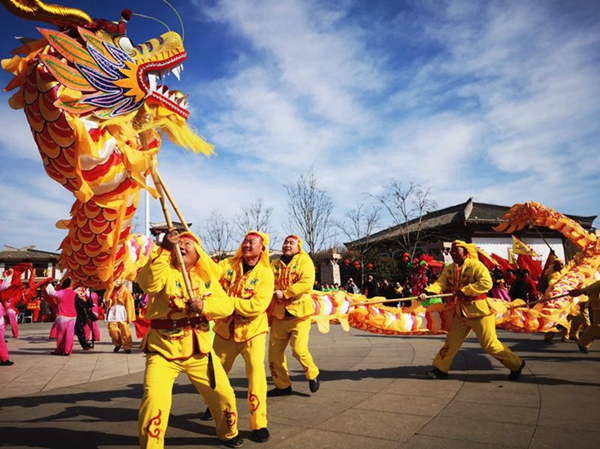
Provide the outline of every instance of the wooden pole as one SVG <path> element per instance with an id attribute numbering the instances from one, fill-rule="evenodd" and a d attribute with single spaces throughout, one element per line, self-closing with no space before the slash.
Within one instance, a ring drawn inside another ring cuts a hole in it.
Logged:
<path id="1" fill-rule="evenodd" d="M 155 172 L 162 189 L 181 222 L 184 228 L 189 232 L 190 230 L 183 216 L 166 186 L 164 183 L 163 179 L 155 166 Z"/>
<path id="2" fill-rule="evenodd" d="M 350 303 L 351 306 L 369 305 L 380 304 L 391 302 L 407 301 L 410 300 L 419 299 L 419 296 L 410 296 L 412 297 L 407 297 L 394 299 L 390 299 L 373 301 L 362 302 Z M 440 294 L 427 296 L 426 299 L 440 298 L 454 296 L 454 293 L 447 293 L 445 294 Z"/>
<path id="3" fill-rule="evenodd" d="M 173 229 L 173 225 L 168 207 L 165 200 L 164 186 L 162 183 L 156 170 L 156 166 L 153 164 L 152 171 L 152 177 L 156 189 L 159 194 L 159 198 L 168 229 L 167 233 Z M 184 280 L 187 292 L 190 299 L 193 298 L 193 292 L 190 279 L 186 269 L 179 245 L 175 245 L 174 249 Z"/>
<path id="4" fill-rule="evenodd" d="M 529 307 L 536 304 L 548 302 L 557 299 L 572 295 L 569 293 L 565 293 L 559 295 L 544 299 L 542 299 L 523 304 L 516 305 L 512 306 L 507 306 L 507 309 L 512 309 L 525 307 Z"/>
<path id="5" fill-rule="evenodd" d="M 552 252 L 553 250 L 549 243 L 546 240 L 539 230 L 533 223 L 529 222 L 529 226 L 533 228 L 544 242 Z"/>
<path id="6" fill-rule="evenodd" d="M 392 302 L 396 302 L 410 300 L 419 299 L 419 296 L 412 296 L 403 298 L 391 299 L 372 301 L 351 303 L 350 306 L 363 306 L 380 304 Z M 507 309 L 511 309 L 531 306 L 539 303 L 543 303 L 562 298 L 570 295 L 570 293 L 563 294 L 552 297 L 531 302 L 527 304 L 523 304 L 511 306 L 507 306 Z M 452 293 L 447 293 L 445 294 L 433 295 L 427 296 L 427 299 L 449 297 L 455 295 Z"/>

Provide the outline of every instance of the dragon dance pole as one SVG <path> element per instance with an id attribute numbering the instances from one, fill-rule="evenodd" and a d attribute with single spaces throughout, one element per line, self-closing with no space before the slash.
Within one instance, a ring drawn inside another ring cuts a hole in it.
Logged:
<path id="1" fill-rule="evenodd" d="M 150 238 L 150 194 L 147 189 L 146 191 L 145 189 L 145 196 L 144 194 L 145 204 L 145 234 L 146 238 Z M 146 176 L 146 184 L 148 184 L 150 176 Z"/>
<path id="2" fill-rule="evenodd" d="M 361 302 L 350 303 L 351 306 L 368 305 L 381 304 L 391 302 L 405 301 L 410 300 L 419 299 L 419 296 L 410 296 L 412 297 L 407 297 L 392 299 L 381 300 Z M 454 293 L 446 293 L 444 294 L 440 294 L 427 296 L 426 299 L 438 298 L 449 297 L 454 296 Z"/>
<path id="3" fill-rule="evenodd" d="M 157 173 L 155 164 L 152 168 L 152 178 L 159 196 L 160 201 L 163 212 L 168 228 L 168 233 L 173 227 L 173 225 L 168 207 L 165 200 L 164 187 Z M 190 279 L 183 261 L 183 257 L 179 245 L 175 245 L 175 253 L 184 279 L 187 292 L 190 299 L 193 298 L 193 292 Z"/>
<path id="4" fill-rule="evenodd" d="M 570 292 L 543 299 L 537 300 L 532 302 L 507 306 L 507 309 L 512 309 L 525 307 L 529 307 L 529 306 L 541 303 L 545 303 L 553 300 L 562 298 L 571 295 Z"/>
<path id="5" fill-rule="evenodd" d="M 533 223 L 529 222 L 529 226 L 533 228 L 544 242 L 548 247 L 551 250 L 549 251 L 553 251 L 553 249 L 551 246 L 544 237 L 539 230 Z"/>
<path id="6" fill-rule="evenodd" d="M 391 302 L 405 301 L 410 300 L 419 299 L 419 296 L 411 296 L 402 298 L 371 301 L 350 303 L 350 306 L 361 306 L 381 304 Z M 522 304 L 510 305 L 505 308 L 512 309 L 516 308 L 527 307 L 535 304 L 548 302 L 553 300 L 562 298 L 570 295 L 570 293 L 566 293 L 544 299 L 534 301 L 527 303 Z M 431 295 L 426 297 L 426 299 L 439 298 L 454 296 L 454 293 L 445 293 L 447 294 Z"/>
<path id="7" fill-rule="evenodd" d="M 181 222 L 184 227 L 187 231 L 191 231 L 190 230 L 182 214 L 174 201 L 174 200 L 166 186 L 157 168 L 155 166 L 155 172 L 158 179 L 162 188 L 162 189 Z"/>

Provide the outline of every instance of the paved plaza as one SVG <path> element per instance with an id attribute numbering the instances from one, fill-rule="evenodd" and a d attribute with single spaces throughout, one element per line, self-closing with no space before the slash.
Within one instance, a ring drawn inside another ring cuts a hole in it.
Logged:
<path id="1" fill-rule="evenodd" d="M 294 395 L 269 399 L 268 406 L 270 441 L 260 444 L 252 441 L 245 398 L 247 385 L 242 358 L 238 358 L 230 375 L 238 399 L 239 425 L 245 448 L 310 449 L 364 448 L 375 449 L 497 449 L 501 448 L 556 449 L 600 448 L 600 341 L 591 347 L 590 354 L 581 354 L 574 343 L 557 340 L 552 344 L 543 343 L 541 335 L 499 331 L 499 338 L 527 361 L 527 365 L 519 382 L 507 382 L 508 370 L 483 353 L 474 337 L 469 338 L 456 358 L 450 380 L 430 380 L 424 374 L 443 341 L 443 336 L 383 336 L 332 326 L 330 333 L 321 335 L 313 325 L 310 344 L 312 354 L 321 371 L 321 390 L 312 395 L 299 365 L 288 353 L 288 362 L 292 372 Z M 0 447 L 19 448 L 138 448 L 137 416 L 142 390 L 144 356 L 137 348 L 130 354 L 113 353 L 105 322 L 101 324 L 102 338 L 93 351 L 83 352 L 76 342 L 74 353 L 68 357 L 49 355 L 56 343 L 48 339 L 50 324 L 27 323 L 20 326 L 21 337 L 13 340 L 7 328 L 9 353 L 16 365 L 0 368 Z M 167 448 L 204 448 L 221 447 L 215 436 L 214 423 L 199 420 L 206 405 L 183 374 L 175 384 L 172 410 L 166 440 Z"/>

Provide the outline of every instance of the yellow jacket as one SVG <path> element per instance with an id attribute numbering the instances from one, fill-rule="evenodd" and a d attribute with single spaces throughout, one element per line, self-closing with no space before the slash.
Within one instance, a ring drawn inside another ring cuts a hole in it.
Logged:
<path id="1" fill-rule="evenodd" d="M 273 316 L 278 319 L 283 319 L 286 311 L 293 316 L 300 318 L 311 316 L 315 313 L 314 303 L 311 297 L 311 293 L 314 285 L 315 277 L 315 269 L 313 261 L 307 253 L 301 251 L 292 258 L 287 265 L 280 259 L 275 260 L 272 265 L 274 274 L 276 290 L 282 290 L 285 300 L 280 302 L 273 298 Z"/>
<path id="2" fill-rule="evenodd" d="M 152 259 L 141 270 L 137 280 L 138 284 L 149 296 L 147 308 L 144 318 L 148 320 L 163 319 L 173 320 L 196 316 L 191 312 L 186 311 L 186 302 L 189 298 L 187 293 L 183 276 L 180 270 L 171 264 L 171 252 L 161 248 L 154 254 Z M 145 352 L 155 352 L 160 354 L 168 360 L 187 359 L 194 355 L 194 349 L 196 344 L 201 354 L 208 354 L 212 348 L 212 341 L 209 331 L 209 323 L 205 323 L 195 328 L 181 328 L 169 330 L 150 329 L 142 341 L 141 345 Z M 204 259 L 204 269 L 197 269 L 198 265 L 188 271 L 194 296 L 202 297 L 204 301 L 204 307 L 202 315 L 211 319 L 225 318 L 233 313 L 233 300 L 224 292 L 214 271 L 207 268 L 215 263 Z M 208 258 L 204 252 L 201 257 Z"/>
<path id="3" fill-rule="evenodd" d="M 600 311 L 600 281 L 597 281 L 581 289 L 582 294 L 587 295 L 589 299 L 589 303 L 591 308 L 596 311 Z"/>
<path id="4" fill-rule="evenodd" d="M 220 282 L 225 291 L 233 300 L 234 308 L 233 315 L 226 318 L 217 320 L 214 329 L 215 333 L 225 340 L 231 339 L 232 330 L 234 342 L 244 342 L 260 334 L 268 332 L 268 320 L 266 312 L 272 299 L 274 288 L 274 282 L 273 273 L 269 267 L 259 263 L 247 272 L 243 273 L 242 259 L 231 257 L 220 262 L 219 266 L 222 271 Z"/>
<path id="5" fill-rule="evenodd" d="M 437 281 L 425 288 L 426 291 L 434 294 L 439 293 L 453 293 L 460 291 L 465 295 L 475 299 L 480 296 L 485 294 L 492 288 L 493 284 L 491 276 L 488 269 L 480 262 L 476 259 L 470 257 L 466 259 L 461 267 L 456 264 L 446 265 Z M 457 314 L 469 318 L 473 318 L 487 316 L 494 313 L 488 298 L 469 301 L 457 300 Z"/>
<path id="6" fill-rule="evenodd" d="M 123 305 L 127 313 L 127 322 L 129 323 L 135 320 L 135 307 L 133 297 L 129 290 L 123 285 L 119 285 L 112 293 L 110 297 L 107 302 L 107 310 L 116 305 Z"/>

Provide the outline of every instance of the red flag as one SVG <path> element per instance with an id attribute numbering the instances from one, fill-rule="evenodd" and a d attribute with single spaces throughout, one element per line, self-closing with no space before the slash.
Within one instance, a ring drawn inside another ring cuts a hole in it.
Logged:
<path id="1" fill-rule="evenodd" d="M 531 256 L 523 254 L 519 254 L 517 260 L 517 266 L 520 268 L 527 269 L 530 274 L 532 279 L 537 280 L 539 279 L 542 273 L 542 269 L 541 262 L 537 260 L 534 260 Z"/>
<path id="2" fill-rule="evenodd" d="M 504 276 L 505 276 L 505 280 L 507 278 L 506 271 L 510 269 L 514 271 L 515 267 L 509 263 L 509 261 L 500 256 L 495 253 L 492 253 L 491 256 L 497 263 L 502 271 Z"/>
<path id="3" fill-rule="evenodd" d="M 491 271 L 498 265 L 499 265 L 488 253 L 481 249 L 482 248 L 477 247 L 477 252 L 479 261 L 481 262 Z"/>

